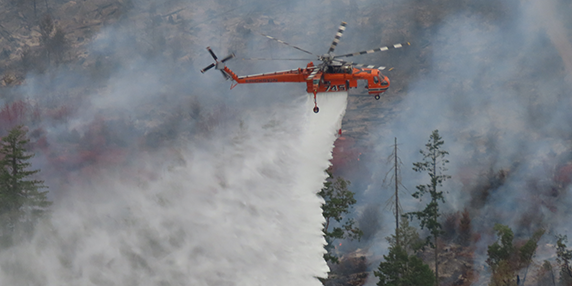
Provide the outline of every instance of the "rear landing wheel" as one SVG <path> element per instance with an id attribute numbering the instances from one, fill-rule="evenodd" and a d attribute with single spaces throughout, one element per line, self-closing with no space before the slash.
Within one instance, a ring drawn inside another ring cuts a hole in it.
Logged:
<path id="1" fill-rule="evenodd" d="M 313 112 L 316 113 L 320 112 L 319 111 L 319 109 L 317 106 L 313 108 Z"/>
<path id="2" fill-rule="evenodd" d="M 380 94 L 376 95 L 373 97 L 377 100 L 381 99 L 380 98 L 380 95 L 378 95 Z"/>

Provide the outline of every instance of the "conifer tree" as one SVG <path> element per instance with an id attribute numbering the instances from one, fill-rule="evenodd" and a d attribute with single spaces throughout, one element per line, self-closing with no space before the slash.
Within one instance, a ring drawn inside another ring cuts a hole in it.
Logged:
<path id="1" fill-rule="evenodd" d="M 33 175 L 41 170 L 27 170 L 32 164 L 28 161 L 35 155 L 27 153 L 26 146 L 30 141 L 26 136 L 26 131 L 23 126 L 17 126 L 8 133 L 0 142 L 0 217 L 2 218 L 3 234 L 13 231 L 16 226 L 20 223 L 29 228 L 44 213 L 51 204 L 47 199 L 47 191 L 40 190 L 46 188 L 41 180 L 32 179 Z"/>
<path id="2" fill-rule="evenodd" d="M 356 239 L 360 239 L 363 233 L 355 224 L 354 219 L 344 217 L 349 213 L 350 209 L 356 202 L 354 197 L 354 193 L 348 190 L 348 186 L 350 182 L 340 177 L 333 177 L 332 173 L 328 170 L 327 172 L 329 176 L 328 180 L 324 183 L 324 187 L 318 194 L 326 200 L 322 206 L 323 215 L 326 220 L 323 230 L 325 239 L 327 243 L 326 248 L 327 253 L 324 256 L 325 260 L 337 263 L 339 259 L 331 252 L 334 247 L 333 242 L 337 239 L 342 239 L 346 238 L 351 240 Z M 334 220 L 340 225 L 338 226 L 332 226 Z M 332 228 L 330 232 L 330 225 Z"/>
<path id="3" fill-rule="evenodd" d="M 374 275 L 379 278 L 378 286 L 399 286 L 422 285 L 430 285 L 434 283 L 435 278 L 429 266 L 423 263 L 421 259 L 414 255 L 408 255 L 405 249 L 404 249 L 399 245 L 394 245 L 389 248 L 389 254 L 384 256 L 384 260 L 380 264 L 377 271 L 374 271 Z"/>
<path id="4" fill-rule="evenodd" d="M 560 278 L 559 285 L 572 285 L 572 268 L 571 264 L 572 258 L 572 250 L 567 249 L 566 243 L 567 241 L 567 235 L 557 235 L 557 242 L 556 246 L 557 262 L 560 268 Z"/>
<path id="5" fill-rule="evenodd" d="M 419 200 L 425 194 L 430 194 L 430 201 L 422 211 L 412 212 L 406 213 L 405 216 L 411 218 L 417 218 L 420 222 L 421 228 L 427 228 L 430 233 L 426 240 L 427 244 L 432 244 L 435 255 L 435 282 L 437 286 L 439 282 L 438 273 L 438 258 L 437 239 L 442 234 L 441 225 L 438 221 L 440 215 L 439 206 L 439 201 L 445 203 L 443 192 L 438 189 L 444 181 L 451 177 L 443 173 L 447 170 L 445 166 L 449 161 L 445 157 L 449 153 L 441 149 L 444 142 L 440 136 L 438 130 L 434 130 L 430 136 L 429 142 L 425 145 L 426 149 L 419 152 L 424 156 L 421 162 L 414 163 L 413 170 L 417 172 L 427 172 L 430 178 L 430 183 L 416 186 L 417 191 L 411 195 Z"/>
<path id="6" fill-rule="evenodd" d="M 415 227 L 409 225 L 409 221 L 405 219 L 400 221 L 399 229 L 398 227 L 396 234 L 393 234 L 385 238 L 391 246 L 399 246 L 406 251 L 408 255 L 412 255 L 418 252 L 422 248 L 424 247 L 424 240 L 421 239 Z"/>
<path id="7" fill-rule="evenodd" d="M 400 236 L 399 238 L 400 233 L 399 232 L 400 224 L 399 220 L 400 216 L 401 208 L 399 201 L 399 185 L 403 186 L 401 182 L 401 176 L 400 174 L 402 162 L 397 153 L 398 149 L 397 139 L 395 136 L 394 140 L 393 151 L 389 156 L 387 160 L 392 163 L 393 167 L 391 167 L 389 171 L 386 175 L 383 181 L 385 185 L 386 180 L 392 181 L 394 188 L 395 188 L 394 195 L 387 200 L 389 201 L 393 201 L 392 206 L 394 208 L 395 220 L 395 237 L 397 244 L 399 244 Z"/>

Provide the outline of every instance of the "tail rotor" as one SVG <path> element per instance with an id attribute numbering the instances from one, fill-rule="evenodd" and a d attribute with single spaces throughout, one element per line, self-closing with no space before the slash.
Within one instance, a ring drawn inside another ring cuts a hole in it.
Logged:
<path id="1" fill-rule="evenodd" d="M 216 62 L 212 63 L 206 67 L 201 70 L 201 73 L 204 73 L 214 67 L 222 73 L 223 77 L 227 80 L 231 78 L 224 70 L 225 65 L 224 63 L 229 60 L 235 57 L 235 53 L 232 53 L 221 60 L 219 61 L 217 56 L 216 55 L 209 46 L 207 49 L 215 61 Z"/>

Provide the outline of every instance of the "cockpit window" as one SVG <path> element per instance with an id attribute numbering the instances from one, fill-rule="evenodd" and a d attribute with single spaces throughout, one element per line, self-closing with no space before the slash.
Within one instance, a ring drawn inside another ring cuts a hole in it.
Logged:
<path id="1" fill-rule="evenodd" d="M 375 83 L 377 83 L 375 84 L 379 83 L 379 77 L 378 76 L 374 76 L 373 78 Z"/>

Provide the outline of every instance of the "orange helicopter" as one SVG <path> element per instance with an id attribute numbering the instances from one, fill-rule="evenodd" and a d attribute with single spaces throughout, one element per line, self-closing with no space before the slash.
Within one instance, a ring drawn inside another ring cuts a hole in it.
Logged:
<path id="1" fill-rule="evenodd" d="M 380 100 L 380 94 L 386 91 L 390 84 L 388 77 L 379 72 L 386 67 L 376 67 L 372 65 L 368 65 L 358 64 L 341 60 L 338 58 L 348 57 L 401 48 L 411 43 L 397 44 L 359 52 L 340 55 L 334 55 L 333 53 L 348 23 L 342 22 L 327 53 L 323 55 L 316 55 L 308 51 L 270 36 L 264 34 L 260 34 L 270 39 L 294 48 L 298 50 L 317 57 L 321 63 L 316 65 L 312 62 L 308 63 L 306 67 L 283 71 L 242 76 L 238 76 L 223 63 L 235 57 L 234 53 L 231 54 L 219 61 L 217 57 L 209 46 L 207 49 L 215 61 L 200 71 L 203 73 L 214 67 L 219 70 L 226 79 L 230 79 L 235 82 L 231 87 L 232 90 L 238 84 L 261 83 L 288 82 L 305 82 L 307 86 L 307 92 L 314 95 L 314 106 L 313 111 L 318 114 L 319 110 L 317 104 L 316 97 L 317 93 L 322 93 L 343 91 L 347 91 L 351 88 L 357 88 L 358 84 L 358 80 L 367 80 L 367 86 L 368 94 L 373 95 L 376 100 Z"/>

